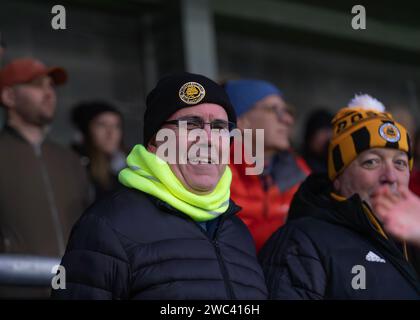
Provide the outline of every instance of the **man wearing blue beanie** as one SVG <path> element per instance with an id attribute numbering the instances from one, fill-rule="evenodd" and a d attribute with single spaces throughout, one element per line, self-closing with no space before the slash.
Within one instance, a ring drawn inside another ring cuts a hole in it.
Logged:
<path id="1" fill-rule="evenodd" d="M 260 100 L 268 96 L 273 95 L 278 95 L 281 100 L 282 95 L 281 91 L 277 87 L 270 83 L 266 81 L 261 80 L 243 79 L 245 80 L 234 80 L 230 81 L 225 84 L 225 89 L 227 92 L 231 101 L 234 106 L 237 116 L 240 116 L 251 108 Z"/>
<path id="2" fill-rule="evenodd" d="M 257 129 L 264 129 L 264 171 L 260 176 L 246 174 L 247 163 L 234 164 L 233 157 L 234 151 L 232 147 L 231 169 L 233 175 L 231 187 L 231 197 L 237 204 L 243 208 L 239 216 L 248 226 L 254 239 L 258 252 L 272 233 L 285 223 L 291 201 L 300 184 L 311 171 L 302 158 L 295 155 L 291 148 L 290 140 L 291 130 L 294 123 L 294 119 L 284 99 L 281 91 L 274 85 L 267 81 L 251 79 L 227 81 L 224 86 L 238 117 L 237 125 L 240 130 L 251 129 L 254 137 Z M 256 151 L 255 144 L 258 139 L 254 139 L 252 149 Z M 249 150 L 252 146 L 246 146 Z"/>

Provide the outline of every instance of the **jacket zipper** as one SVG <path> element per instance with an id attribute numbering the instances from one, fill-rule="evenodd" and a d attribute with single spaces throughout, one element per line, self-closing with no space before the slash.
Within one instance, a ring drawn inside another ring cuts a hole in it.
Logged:
<path id="1" fill-rule="evenodd" d="M 193 220 L 185 214 L 181 212 L 175 211 L 179 216 L 185 219 L 189 220 L 195 224 L 197 228 L 199 228 L 201 232 L 203 232 L 206 238 L 210 240 L 215 250 L 217 259 L 223 279 L 225 286 L 226 292 L 229 300 L 233 300 L 236 299 L 231 283 L 229 281 L 229 275 L 224 261 L 220 251 L 220 247 L 217 238 L 220 230 L 229 213 L 224 215 L 219 223 L 213 239 L 209 238 L 205 230 L 201 227 Z"/>
<path id="2" fill-rule="evenodd" d="M 34 147 L 35 153 L 39 161 L 43 180 L 46 190 L 47 199 L 50 209 L 51 216 L 53 221 L 54 229 L 57 241 L 60 257 L 64 254 L 65 247 L 64 242 L 64 237 L 59 218 L 58 211 L 56 204 L 53 190 L 49 176 L 42 158 L 41 145 Z"/>
<path id="3" fill-rule="evenodd" d="M 224 282 L 228 298 L 231 300 L 236 299 L 233 290 L 231 283 L 229 281 L 229 277 L 226 266 L 223 259 L 221 254 L 219 245 L 216 239 L 215 238 L 212 242 L 215 249 L 216 254 L 217 258 L 220 268 Z"/>
<path id="4" fill-rule="evenodd" d="M 214 235 L 214 238 L 211 240 L 216 253 L 217 258 L 220 268 L 228 298 L 229 300 L 233 300 L 236 299 L 232 285 L 230 281 L 229 280 L 229 273 L 228 273 L 226 265 L 221 253 L 219 244 L 217 240 L 218 238 L 219 233 L 223 225 L 223 224 L 229 215 L 230 214 L 229 212 L 224 215 L 218 225 Z M 207 237 L 207 232 L 206 235 Z"/>

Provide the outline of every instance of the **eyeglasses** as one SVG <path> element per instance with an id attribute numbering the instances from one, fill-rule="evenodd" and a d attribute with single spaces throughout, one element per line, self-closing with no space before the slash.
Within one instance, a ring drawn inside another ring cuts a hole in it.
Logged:
<path id="1" fill-rule="evenodd" d="M 282 120 L 285 115 L 287 114 L 293 117 L 294 117 L 294 114 L 291 108 L 287 107 L 282 109 L 280 109 L 274 105 L 270 105 L 272 106 L 267 106 L 261 107 L 261 109 L 267 112 L 275 113 L 277 117 L 278 120 Z"/>
<path id="2" fill-rule="evenodd" d="M 183 117 L 185 118 L 181 118 L 174 120 L 170 120 L 163 123 L 166 124 L 170 124 L 175 125 L 179 127 L 181 124 L 181 122 L 186 123 L 187 130 L 202 129 L 206 126 L 204 125 L 209 124 L 211 129 L 231 131 L 232 130 L 236 127 L 235 123 L 232 122 L 219 119 L 216 119 L 210 122 L 205 122 L 202 118 L 198 117 Z"/>

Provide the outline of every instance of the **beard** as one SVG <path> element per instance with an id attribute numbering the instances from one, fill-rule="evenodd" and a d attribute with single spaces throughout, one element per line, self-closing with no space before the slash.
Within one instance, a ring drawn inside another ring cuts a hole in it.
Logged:
<path id="1" fill-rule="evenodd" d="M 38 118 L 35 124 L 36 124 L 43 127 L 48 125 L 52 122 L 54 118 L 54 114 L 50 115 L 41 114 Z"/>
<path id="2" fill-rule="evenodd" d="M 39 114 L 34 114 L 29 116 L 27 115 L 23 117 L 22 117 L 26 122 L 39 127 L 43 127 L 49 125 L 53 121 L 54 115 L 48 115 L 44 113 L 37 113 Z"/>
<path id="3" fill-rule="evenodd" d="M 28 123 L 39 127 L 43 127 L 49 125 L 53 121 L 55 113 L 55 110 L 51 110 L 55 108 L 56 107 L 50 106 L 46 111 L 46 108 L 44 107 L 29 106 L 24 109 L 17 109 L 17 111 L 20 116 L 24 121 Z"/>

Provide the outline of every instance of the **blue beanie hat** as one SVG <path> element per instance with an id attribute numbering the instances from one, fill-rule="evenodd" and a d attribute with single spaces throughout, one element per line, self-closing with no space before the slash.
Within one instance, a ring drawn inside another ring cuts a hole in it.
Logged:
<path id="1" fill-rule="evenodd" d="M 243 80 L 234 80 L 228 81 L 225 85 L 225 90 L 227 93 L 231 102 L 235 109 L 237 116 L 239 116 L 244 113 L 248 111 L 252 107 L 260 100 L 270 95 L 275 94 L 282 96 L 281 92 L 276 86 L 269 82 L 261 80 L 249 79 Z"/>

